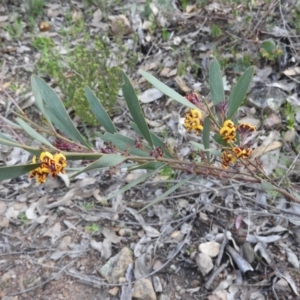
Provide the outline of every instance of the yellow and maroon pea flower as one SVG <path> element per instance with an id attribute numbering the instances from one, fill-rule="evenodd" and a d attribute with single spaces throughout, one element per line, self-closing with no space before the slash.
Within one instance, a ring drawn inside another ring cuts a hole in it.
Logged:
<path id="1" fill-rule="evenodd" d="M 47 152 L 42 152 L 40 155 L 40 166 L 36 169 L 31 171 L 29 175 L 30 179 L 35 177 L 37 182 L 42 183 L 46 181 L 48 175 L 51 173 L 52 177 L 56 177 L 60 172 L 64 174 L 65 172 L 64 168 L 65 168 L 67 164 L 66 157 L 61 153 L 57 153 L 53 156 L 51 153 Z M 34 156 L 32 160 L 32 163 L 36 163 L 36 157 Z"/>
<path id="2" fill-rule="evenodd" d="M 227 151 L 224 150 L 222 153 L 221 157 L 221 161 L 222 167 L 226 169 L 226 167 L 227 169 L 230 163 L 233 164 L 236 160 L 235 156 L 231 153 Z"/>
<path id="3" fill-rule="evenodd" d="M 246 135 L 255 131 L 256 131 L 256 127 L 250 124 L 244 123 L 242 123 L 237 126 L 237 130 L 240 134 L 245 135 Z"/>
<path id="4" fill-rule="evenodd" d="M 252 149 L 250 148 L 239 147 L 236 147 L 232 148 L 232 150 L 235 154 L 237 158 L 241 158 L 245 159 L 250 157 L 252 152 Z"/>
<path id="5" fill-rule="evenodd" d="M 203 122 L 201 121 L 202 115 L 201 111 L 197 109 L 191 109 L 189 113 L 187 113 L 185 119 L 184 124 L 188 132 L 189 131 L 196 131 L 197 135 L 198 134 L 203 130 Z"/>
<path id="6" fill-rule="evenodd" d="M 236 140 L 236 128 L 234 124 L 231 120 L 226 120 L 221 128 L 219 132 L 222 137 L 227 143 L 231 142 L 235 142 Z"/>
<path id="7" fill-rule="evenodd" d="M 67 165 L 66 158 L 62 153 L 56 153 L 54 156 L 55 169 L 56 170 L 52 172 L 52 176 L 55 177 L 60 171 L 63 174 L 65 174 L 65 170 L 64 169 L 66 166 Z"/>

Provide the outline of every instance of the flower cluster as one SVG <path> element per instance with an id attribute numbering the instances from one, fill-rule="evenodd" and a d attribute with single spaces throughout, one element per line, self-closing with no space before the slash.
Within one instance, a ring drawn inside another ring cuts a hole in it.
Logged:
<path id="1" fill-rule="evenodd" d="M 234 147 L 230 150 L 224 150 L 222 153 L 221 157 L 221 161 L 222 167 L 226 169 L 229 165 L 229 164 L 233 164 L 237 159 L 246 159 L 250 157 L 252 152 L 252 149 L 243 147 Z"/>
<path id="2" fill-rule="evenodd" d="M 37 183 L 44 183 L 46 180 L 48 175 L 51 174 L 53 178 L 57 176 L 60 172 L 64 174 L 65 172 L 64 168 L 67 166 L 66 157 L 61 153 L 57 153 L 53 156 L 51 153 L 47 152 L 42 152 L 39 159 L 40 161 L 40 165 L 38 168 L 31 171 L 29 177 L 32 178 L 36 178 Z M 36 156 L 34 156 L 32 160 L 32 163 L 36 163 Z"/>
<path id="3" fill-rule="evenodd" d="M 224 150 L 222 153 L 221 157 L 221 161 L 222 167 L 226 169 L 229 165 L 230 163 L 233 164 L 236 160 L 236 158 L 233 153 L 231 153 L 228 151 Z"/>
<path id="4" fill-rule="evenodd" d="M 189 113 L 187 113 L 185 119 L 184 124 L 188 132 L 189 131 L 195 130 L 197 135 L 198 134 L 203 130 L 203 123 L 201 119 L 202 118 L 202 114 L 200 110 L 196 109 L 191 109 Z"/>
<path id="5" fill-rule="evenodd" d="M 230 120 L 226 120 L 221 128 L 219 132 L 222 137 L 227 143 L 234 142 L 236 141 L 236 127 L 232 121 Z"/>

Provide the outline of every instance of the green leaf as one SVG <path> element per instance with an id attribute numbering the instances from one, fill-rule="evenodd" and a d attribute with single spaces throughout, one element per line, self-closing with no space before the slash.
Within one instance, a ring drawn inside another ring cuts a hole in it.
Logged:
<path id="1" fill-rule="evenodd" d="M 220 134 L 215 134 L 213 137 L 214 140 L 219 144 L 223 146 L 228 147 L 230 146 L 222 137 Z"/>
<path id="2" fill-rule="evenodd" d="M 45 81 L 34 75 L 33 74 L 32 79 L 33 89 L 40 95 L 43 101 L 43 105 L 39 104 L 39 108 L 42 107 L 42 113 L 46 113 L 45 118 L 49 117 L 52 122 L 56 125 L 59 130 L 63 132 L 66 136 L 74 141 L 77 141 L 88 148 L 91 149 L 89 145 L 81 135 L 73 123 L 61 101 L 55 92 Z M 41 102 L 41 98 L 39 101 Z"/>
<path id="3" fill-rule="evenodd" d="M 230 94 L 228 102 L 228 110 L 227 119 L 231 119 L 238 109 L 242 103 L 246 95 L 250 85 L 254 71 L 254 66 L 250 66 L 239 79 L 237 83 L 233 88 Z"/>
<path id="4" fill-rule="evenodd" d="M 175 185 L 164 193 L 159 196 L 153 200 L 147 205 L 137 212 L 139 213 L 148 208 L 158 203 L 163 200 L 170 194 L 186 183 L 188 181 L 194 178 L 196 176 L 194 175 L 186 177 L 184 180 L 182 180 Z"/>
<path id="5" fill-rule="evenodd" d="M 165 144 L 158 136 L 150 131 L 151 136 L 155 147 L 161 147 L 162 151 L 163 151 L 165 156 L 169 158 L 173 158 L 169 151 L 166 149 Z M 139 129 L 135 123 L 133 122 L 130 123 L 130 124 L 133 129 L 140 135 L 142 136 L 142 135 Z"/>
<path id="6" fill-rule="evenodd" d="M 81 173 L 89 171 L 95 169 L 106 169 L 106 168 L 115 166 L 119 164 L 120 164 L 126 160 L 126 157 L 118 154 L 103 154 L 103 155 L 101 158 L 87 166 L 88 167 L 83 168 L 78 172 L 77 172 L 74 174 L 72 174 L 71 178 L 73 178 L 80 174 Z"/>
<path id="7" fill-rule="evenodd" d="M 45 108 L 43 98 L 41 92 L 41 90 L 38 84 L 38 81 L 36 80 L 37 76 L 32 75 L 31 78 L 31 85 L 33 93 L 35 99 L 35 103 L 38 108 L 41 112 L 42 114 L 45 118 L 52 129 L 54 131 L 55 131 L 50 117 L 49 114 Z"/>
<path id="8" fill-rule="evenodd" d="M 112 121 L 105 110 L 100 101 L 94 94 L 89 87 L 85 87 L 85 94 L 88 101 L 90 105 L 92 111 L 96 117 L 99 122 L 104 127 L 106 131 L 110 133 L 114 133 L 117 132 L 117 131 Z"/>
<path id="9" fill-rule="evenodd" d="M 197 107 L 190 102 L 184 97 L 160 81 L 152 75 L 151 74 L 146 72 L 147 71 L 139 70 L 140 74 L 149 82 L 155 87 L 163 93 L 169 97 L 182 104 L 183 105 L 193 109 Z"/>
<path id="10" fill-rule="evenodd" d="M 97 133 L 97 134 L 104 142 L 111 143 L 118 149 L 125 152 L 125 151 L 132 155 L 144 157 L 149 157 L 149 152 L 146 151 L 138 148 L 135 148 L 135 140 L 132 139 L 127 137 L 120 134 L 114 134 L 108 133 L 106 132 L 105 134 Z M 145 148 L 149 151 L 151 151 L 151 148 L 147 147 Z"/>
<path id="11" fill-rule="evenodd" d="M 42 144 L 46 145 L 51 148 L 57 151 L 57 149 L 44 137 L 37 132 L 28 124 L 23 120 L 21 118 L 17 117 L 16 120 L 17 122 L 24 130 L 26 132 L 35 140 L 37 140 L 41 142 Z"/>
<path id="12" fill-rule="evenodd" d="M 209 72 L 209 79 L 210 91 L 213 103 L 216 105 L 223 101 L 225 101 L 225 96 L 223 82 L 222 76 L 219 64 L 215 57 L 214 57 L 210 65 Z"/>
<path id="13" fill-rule="evenodd" d="M 19 145 L 20 144 L 16 141 L 10 138 L 9 138 L 5 135 L 0 132 L 0 140 L 4 140 L 11 143 L 12 144 L 6 144 L 4 145 L 9 145 L 13 144 L 15 147 L 15 145 Z M 2 145 L 1 141 L 0 142 Z"/>
<path id="14" fill-rule="evenodd" d="M 21 127 L 8 119 L 2 116 L 2 120 L 4 120 L 8 125 L 14 129 L 21 129 Z"/>
<path id="15" fill-rule="evenodd" d="M 136 123 L 143 136 L 152 148 L 153 148 L 153 143 L 151 135 L 145 119 L 138 99 L 129 79 L 126 74 L 122 71 L 121 72 L 124 82 L 122 86 L 122 88 L 123 94 L 127 104 L 127 106 L 135 123 Z"/>
<path id="16" fill-rule="evenodd" d="M 24 165 L 10 166 L 0 167 L 0 181 L 10 179 L 15 178 L 24 174 L 28 173 L 32 170 L 38 168 L 40 164 L 26 164 L 28 165 Z"/>
<path id="17" fill-rule="evenodd" d="M 208 117 L 210 116 L 206 117 L 204 121 L 203 132 L 203 137 L 202 135 L 203 140 L 203 144 L 205 148 L 205 149 L 209 149 L 210 143 L 210 117 Z M 207 159 L 209 160 L 209 152 L 206 152 Z"/>

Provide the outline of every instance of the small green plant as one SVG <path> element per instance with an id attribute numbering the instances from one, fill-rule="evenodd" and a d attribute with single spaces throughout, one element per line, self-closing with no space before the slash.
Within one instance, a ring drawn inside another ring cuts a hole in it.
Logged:
<path id="1" fill-rule="evenodd" d="M 100 228 L 98 224 L 94 223 L 90 224 L 92 225 L 87 225 L 85 228 L 86 231 L 92 233 L 90 234 L 94 234 L 100 232 Z"/>
<path id="2" fill-rule="evenodd" d="M 28 0 L 28 12 L 29 16 L 35 19 L 35 18 L 40 17 L 43 15 L 43 8 L 45 4 L 45 0 Z"/>
<path id="3" fill-rule="evenodd" d="M 37 50 L 41 52 L 42 52 L 43 55 L 47 54 L 47 52 L 51 52 L 51 47 L 52 49 L 55 45 L 52 39 L 48 37 L 42 36 L 37 36 L 39 37 L 35 37 L 32 42 L 32 46 Z"/>
<path id="4" fill-rule="evenodd" d="M 117 94 L 120 88 L 119 67 L 109 67 L 106 62 L 114 56 L 117 61 L 119 55 L 111 52 L 109 44 L 103 39 L 95 40 L 93 49 L 86 49 L 86 43 L 92 42 L 88 37 L 83 44 L 77 45 L 66 58 L 62 57 L 55 48 L 52 47 L 52 43 L 46 38 L 35 38 L 33 45 L 43 53 L 38 64 L 39 71 L 48 74 L 57 81 L 60 88 L 65 95 L 64 104 L 67 108 L 72 107 L 76 115 L 80 117 L 83 122 L 94 127 L 98 122 L 88 104 L 85 96 L 84 87 L 88 86 L 97 91 L 96 95 L 106 109 L 110 111 L 114 105 L 117 99 Z"/>
<path id="5" fill-rule="evenodd" d="M 15 40 L 19 39 L 23 33 L 23 27 L 22 22 L 19 18 L 15 18 L 13 23 L 6 26 L 6 30 L 11 38 Z"/>
<path id="6" fill-rule="evenodd" d="M 27 218 L 25 213 L 24 212 L 20 212 L 18 215 L 18 219 L 21 221 L 22 225 L 27 226 L 29 222 L 29 219 Z"/>
<path id="7" fill-rule="evenodd" d="M 164 41 L 168 41 L 170 36 L 170 35 L 169 31 L 165 28 L 163 28 L 162 31 L 162 38 Z"/>
<path id="8" fill-rule="evenodd" d="M 282 49 L 278 46 L 276 44 L 273 39 L 269 39 L 269 40 L 264 41 L 261 45 L 260 53 L 262 57 L 266 59 L 271 61 L 275 61 L 278 57 L 282 55 L 283 53 Z"/>
<path id="9" fill-rule="evenodd" d="M 293 129 L 295 125 L 295 112 L 296 114 L 295 108 L 291 106 L 291 104 L 287 102 L 285 105 L 283 113 L 286 116 L 287 126 L 288 129 Z"/>
<path id="10" fill-rule="evenodd" d="M 212 24 L 211 27 L 211 35 L 213 38 L 217 38 L 223 35 L 223 33 L 222 29 L 215 24 Z"/>
<path id="11" fill-rule="evenodd" d="M 188 0 L 181 0 L 181 3 L 183 11 L 185 12 L 188 4 Z"/>
<path id="12" fill-rule="evenodd" d="M 94 202 L 87 202 L 80 205 L 85 211 L 87 211 L 94 208 Z"/>
<path id="13" fill-rule="evenodd" d="M 252 133 L 257 129 L 249 123 L 238 123 L 237 111 L 244 101 L 252 79 L 254 67 L 250 66 L 239 78 L 229 94 L 224 92 L 223 77 L 218 61 L 213 57 L 210 64 L 208 81 L 211 95 L 211 106 L 205 99 L 194 92 L 190 92 L 184 97 L 179 94 L 147 72 L 141 70 L 140 74 L 150 83 L 163 92 L 168 97 L 189 108 L 183 122 L 187 132 L 197 135 L 201 134 L 202 142 L 190 141 L 193 148 L 193 156 L 188 159 L 184 159 L 179 155 L 177 147 L 171 147 L 162 137 L 151 131 L 143 114 L 139 100 L 129 78 L 124 71 L 120 71 L 124 100 L 133 120 L 130 124 L 132 128 L 141 138 L 132 139 L 117 129 L 109 115 L 91 89 L 87 86 L 83 90 L 87 105 L 83 108 L 90 107 L 95 119 L 101 123 L 104 130 L 95 133 L 105 144 L 100 149 L 96 149 L 93 142 L 81 134 L 73 122 L 55 91 L 43 80 L 37 76 L 33 76 L 31 82 L 37 106 L 47 123 L 41 126 L 28 118 L 25 112 L 21 109 L 15 120 L 16 124 L 10 121 L 10 134 L 16 127 L 21 128 L 33 139 L 40 142 L 40 146 L 29 146 L 24 142 L 20 143 L 22 138 L 18 136 L 18 132 L 13 132 L 18 140 L 0 133 L 0 143 L 5 145 L 18 147 L 30 152 L 34 155 L 32 161 L 26 165 L 0 167 L 0 180 L 14 178 L 29 172 L 30 178 L 35 178 L 38 183 L 44 183 L 49 177 L 55 177 L 60 173 L 66 173 L 68 160 L 86 160 L 90 162 L 71 176 L 75 177 L 80 173 L 97 169 L 109 169 L 112 173 L 121 168 L 126 168 L 132 170 L 141 169 L 149 171 L 133 181 L 103 199 L 106 201 L 155 175 L 160 172 L 173 176 L 173 172 L 179 171 L 186 176 L 177 181 L 167 190 L 140 210 L 144 210 L 160 201 L 198 176 L 221 178 L 221 174 L 223 180 L 239 179 L 244 182 L 259 183 L 263 189 L 275 194 L 279 193 L 295 202 L 300 202 L 290 190 L 293 185 L 288 185 L 289 189 L 279 186 L 273 175 L 267 175 L 259 162 L 255 160 L 250 160 L 253 149 Z M 100 230 L 97 223 L 86 226 L 86 230 L 94 233 Z M 54 142 L 50 142 L 47 135 L 54 136 Z M 84 59 L 85 52 L 84 48 L 80 53 Z M 25 220 L 24 215 L 20 215 L 20 219 Z M 89 61 L 84 61 L 87 67 Z M 286 187 L 289 182 L 284 182 Z"/>

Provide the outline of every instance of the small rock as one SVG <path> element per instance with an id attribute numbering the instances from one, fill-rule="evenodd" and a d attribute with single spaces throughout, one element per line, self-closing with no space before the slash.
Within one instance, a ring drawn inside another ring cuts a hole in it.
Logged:
<path id="1" fill-rule="evenodd" d="M 199 251 L 213 258 L 214 257 L 215 257 L 219 254 L 220 248 L 220 244 L 216 242 L 207 242 L 199 245 Z"/>
<path id="2" fill-rule="evenodd" d="M 72 240 L 71 236 L 64 236 L 60 242 L 59 247 L 58 246 L 59 250 L 63 251 L 67 251 L 68 250 L 68 246 L 69 246 Z"/>
<path id="3" fill-rule="evenodd" d="M 284 135 L 284 140 L 289 143 L 293 142 L 294 141 L 296 136 L 296 132 L 294 128 L 287 130 Z"/>
<path id="4" fill-rule="evenodd" d="M 281 127 L 282 126 L 281 119 L 277 114 L 273 113 L 270 116 L 265 119 L 264 124 L 265 128 L 269 130 L 272 129 L 277 129 Z"/>
<path id="5" fill-rule="evenodd" d="M 196 280 L 192 280 L 190 284 L 191 286 L 191 288 L 195 288 L 200 286 L 200 281 L 195 279 Z"/>
<path id="6" fill-rule="evenodd" d="M 115 287 L 111 289 L 107 292 L 111 295 L 114 296 L 116 296 L 117 295 L 119 291 L 119 287 Z"/>
<path id="7" fill-rule="evenodd" d="M 134 234 L 133 233 L 132 229 L 128 228 L 123 228 L 119 230 L 119 234 L 121 237 L 125 237 L 126 236 L 130 237 Z"/>
<path id="8" fill-rule="evenodd" d="M 291 291 L 290 287 L 288 283 L 285 279 L 282 278 L 276 282 L 275 286 L 276 290 L 284 291 L 289 292 Z"/>
<path id="9" fill-rule="evenodd" d="M 9 281 L 11 281 L 11 279 L 16 277 L 16 275 L 14 271 L 12 270 L 11 270 L 7 272 L 2 275 L 0 279 L 0 283 L 5 283 Z"/>
<path id="10" fill-rule="evenodd" d="M 134 283 L 133 293 L 132 298 L 138 300 L 156 300 L 157 298 L 153 288 L 152 284 L 150 280 L 145 278 L 141 278 Z"/>
<path id="11" fill-rule="evenodd" d="M 123 284 L 127 282 L 126 278 L 124 277 L 120 277 L 119 280 L 119 284 Z"/>
<path id="12" fill-rule="evenodd" d="M 132 252 L 129 248 L 125 247 L 116 255 L 109 259 L 107 263 L 98 270 L 101 275 L 110 283 L 119 283 L 119 281 L 120 277 L 124 277 L 126 271 L 128 267 L 128 265 L 133 263 Z"/>
<path id="13" fill-rule="evenodd" d="M 196 257 L 196 261 L 197 265 L 203 276 L 207 275 L 213 268 L 214 267 L 213 264 L 211 257 L 204 253 L 198 253 L 198 254 Z"/>

